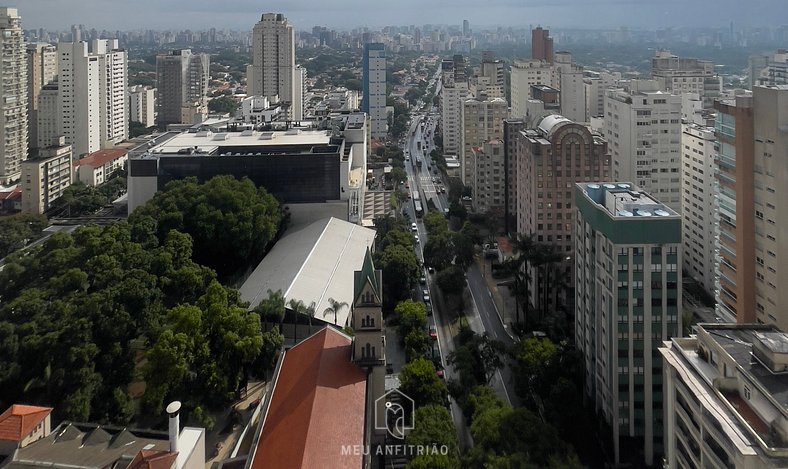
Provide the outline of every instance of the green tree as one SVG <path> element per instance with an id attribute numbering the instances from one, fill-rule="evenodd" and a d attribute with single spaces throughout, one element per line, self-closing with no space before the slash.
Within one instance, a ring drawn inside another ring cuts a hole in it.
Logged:
<path id="1" fill-rule="evenodd" d="M 254 312 L 258 314 L 266 326 L 266 330 L 268 321 L 279 324 L 280 328 L 285 315 L 285 299 L 281 290 L 273 291 L 269 289 L 267 292 L 267 297 L 265 298 L 254 308 Z"/>
<path id="2" fill-rule="evenodd" d="M 12 252 L 22 247 L 29 242 L 40 236 L 40 234 L 47 225 L 47 220 L 45 216 L 36 214 L 30 214 L 24 213 L 0 218 L 0 258 L 3 258 Z"/>
<path id="3" fill-rule="evenodd" d="M 169 231 L 174 229 L 190 235 L 194 241 L 194 261 L 213 268 L 222 275 L 226 275 L 261 258 L 267 246 L 274 238 L 283 221 L 283 213 L 277 200 L 262 188 L 258 188 L 247 178 L 238 180 L 230 176 L 216 176 L 204 184 L 198 184 L 195 178 L 187 178 L 170 182 L 147 203 L 129 216 L 129 223 L 134 226 L 151 218 L 155 221 L 159 241 L 163 240 Z"/>
<path id="4" fill-rule="evenodd" d="M 333 313 L 334 319 L 334 324 L 337 325 L 337 316 L 339 312 L 344 308 L 349 306 L 347 302 L 342 301 L 338 301 L 333 298 L 328 298 L 329 305 L 323 312 L 323 316 L 332 315 Z"/>
<path id="5" fill-rule="evenodd" d="M 443 214 L 436 210 L 432 210 L 423 216 L 423 222 L 429 234 L 432 236 L 448 233 L 448 222 Z"/>
<path id="6" fill-rule="evenodd" d="M 449 411 L 444 406 L 428 405 L 416 409 L 414 420 L 414 429 L 406 436 L 406 445 L 418 446 L 427 449 L 426 454 L 419 455 L 410 461 L 406 467 L 410 469 L 441 469 L 460 468 L 459 447 L 456 429 Z M 448 449 L 447 454 L 441 454 L 440 449 L 444 446 Z"/>
<path id="7" fill-rule="evenodd" d="M 452 265 L 445 269 L 438 272 L 436 279 L 436 283 L 444 294 L 449 295 L 461 295 L 465 288 L 466 283 L 465 278 L 465 272 L 460 266 Z"/>
<path id="8" fill-rule="evenodd" d="M 254 368 L 260 372 L 263 377 L 267 378 L 269 373 L 274 370 L 278 357 L 282 349 L 284 342 L 284 336 L 280 333 L 278 328 L 275 327 L 269 331 L 262 333 L 262 344 L 260 353 L 255 363 Z"/>
<path id="9" fill-rule="evenodd" d="M 412 331 L 418 331 L 425 332 L 427 325 L 427 320 L 426 309 L 424 303 L 411 301 L 410 299 L 399 303 L 394 310 L 394 312 L 399 321 L 398 332 L 400 339 L 403 343 L 407 335 Z"/>
<path id="10" fill-rule="evenodd" d="M 446 386 L 437 374 L 434 366 L 432 362 L 422 357 L 411 361 L 402 368 L 399 376 L 401 384 L 400 390 L 414 400 L 415 407 L 420 407 L 428 405 L 436 405 L 441 406 L 446 405 L 447 399 L 447 391 Z"/>
<path id="11" fill-rule="evenodd" d="M 220 97 L 211 99 L 208 104 L 209 111 L 218 113 L 227 114 L 227 113 L 233 115 L 236 111 L 239 105 L 237 101 L 231 97 L 227 96 L 222 96 Z"/>
<path id="12" fill-rule="evenodd" d="M 403 341 L 407 359 L 410 361 L 418 357 L 423 357 L 429 348 L 429 338 L 424 330 L 420 330 L 414 329 L 407 333 Z"/>
<path id="13" fill-rule="evenodd" d="M 410 289 L 418 280 L 420 273 L 420 264 L 413 249 L 409 249 L 398 245 L 389 245 L 382 253 L 376 261 L 376 265 L 379 265 L 383 273 L 383 290 L 388 293 L 384 296 L 384 301 L 386 308 L 390 311 L 399 301 L 408 297 Z"/>
<path id="14" fill-rule="evenodd" d="M 424 263 L 435 268 L 436 270 L 440 271 L 447 268 L 453 261 L 455 252 L 451 234 L 447 232 L 441 232 L 435 235 L 431 235 L 424 247 Z"/>

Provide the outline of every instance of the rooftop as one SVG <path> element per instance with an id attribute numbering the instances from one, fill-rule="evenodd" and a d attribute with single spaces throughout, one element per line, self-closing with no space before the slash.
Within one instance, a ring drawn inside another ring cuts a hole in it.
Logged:
<path id="1" fill-rule="evenodd" d="M 104 165 L 109 162 L 126 156 L 128 153 L 128 149 L 102 149 L 104 150 L 99 150 L 89 154 L 89 155 L 74 162 L 74 166 L 83 166 L 87 165 L 95 167 Z"/>
<path id="2" fill-rule="evenodd" d="M 52 408 L 26 405 L 14 404 L 0 415 L 0 440 L 19 442 L 29 435 L 52 411 Z"/>
<path id="3" fill-rule="evenodd" d="M 271 467 L 310 468 L 324 467 L 341 468 L 358 468 L 362 466 L 362 456 L 360 452 L 342 453 L 342 445 L 363 445 L 366 390 L 366 373 L 351 361 L 352 349 L 352 338 L 328 326 L 286 352 L 279 373 L 275 379 L 273 391 L 269 406 L 262 421 L 260 435 L 251 455 L 251 469 L 259 469 Z"/>
<path id="4" fill-rule="evenodd" d="M 329 145 L 331 138 L 331 132 L 323 130 L 313 130 L 292 129 L 285 131 L 277 131 L 261 132 L 249 130 L 241 132 L 219 132 L 215 133 L 210 131 L 190 132 L 179 133 L 151 148 L 149 153 L 156 154 L 183 154 L 184 150 L 197 150 L 196 153 L 213 155 L 218 153 L 221 148 L 254 147 Z"/>
<path id="5" fill-rule="evenodd" d="M 375 231 L 333 217 L 317 221 L 297 231 L 286 233 L 260 263 L 240 289 L 241 300 L 250 302 L 250 307 L 254 309 L 266 296 L 269 289 L 273 291 L 281 290 L 287 302 L 293 299 L 302 301 L 308 305 L 314 301 L 318 318 L 322 318 L 322 313 L 329 305 L 329 298 L 353 304 L 354 272 L 363 265 L 366 249 L 374 244 Z M 336 319 L 338 324 L 346 324 L 350 308 L 343 308 Z"/>
<path id="6" fill-rule="evenodd" d="M 581 183 L 577 184 L 584 194 L 588 198 L 597 205 L 605 209 L 610 216 L 615 219 L 644 218 L 652 217 L 675 218 L 681 218 L 677 213 L 631 183 L 624 182 L 616 183 Z"/>

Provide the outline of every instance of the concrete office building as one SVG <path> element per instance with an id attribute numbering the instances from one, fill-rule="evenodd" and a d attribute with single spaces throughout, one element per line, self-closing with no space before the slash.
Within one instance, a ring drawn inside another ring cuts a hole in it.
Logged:
<path id="1" fill-rule="evenodd" d="M 592 133 L 588 128 L 559 115 L 549 115 L 540 121 L 535 129 L 527 129 L 519 133 L 516 159 L 517 169 L 516 187 L 517 209 L 517 233 L 534 234 L 534 241 L 555 246 L 557 256 L 560 260 L 554 267 L 555 274 L 565 276 L 568 297 L 562 298 L 569 307 L 573 300 L 574 276 L 572 261 L 574 254 L 574 199 L 573 187 L 577 182 L 603 180 L 610 177 L 610 161 L 607 152 L 607 143 L 600 135 Z M 551 283 L 543 272 L 531 266 L 530 273 L 532 280 L 531 304 L 537 308 L 550 308 L 544 302 L 554 300 L 534 293 L 547 290 L 544 282 Z"/>
<path id="2" fill-rule="evenodd" d="M 715 177 L 716 161 L 716 141 L 714 129 L 693 123 L 682 124 L 682 207 L 683 269 L 713 298 L 716 287 L 716 264 L 715 242 L 717 234 L 717 222 L 715 214 L 717 213 L 716 190 L 717 182 Z"/>
<path id="3" fill-rule="evenodd" d="M 457 56 L 452 60 L 444 60 L 441 65 L 441 98 L 440 103 L 441 125 L 444 153 L 448 155 L 460 155 L 462 147 L 462 132 L 461 109 L 463 100 L 468 97 L 469 91 L 468 82 L 464 70 L 464 61 L 461 56 Z"/>
<path id="4" fill-rule="evenodd" d="M 501 98 L 482 99 L 470 98 L 461 103 L 461 149 L 460 158 L 462 183 L 468 186 L 475 187 L 479 185 L 476 181 L 477 176 L 476 171 L 477 165 L 474 159 L 474 148 L 481 148 L 486 142 L 503 139 L 503 121 L 508 117 L 508 107 L 505 99 Z M 503 176 L 503 168 L 501 164 L 500 171 Z M 474 192 L 474 199 L 478 195 Z"/>
<path id="5" fill-rule="evenodd" d="M 500 139 L 494 139 L 484 142 L 481 146 L 471 147 L 471 157 L 469 163 L 474 165 L 471 183 L 473 198 L 472 205 L 475 212 L 482 213 L 494 210 L 500 210 L 504 208 L 506 192 L 504 142 Z"/>
<path id="6" fill-rule="evenodd" d="M 544 61 L 552 64 L 554 59 L 553 46 L 553 39 L 549 34 L 549 30 L 543 29 L 538 27 L 532 31 L 532 59 Z"/>
<path id="7" fill-rule="evenodd" d="M 530 93 L 532 85 L 546 85 L 554 87 L 560 86 L 560 83 L 556 83 L 555 70 L 550 63 L 539 60 L 521 61 L 523 60 L 515 60 L 512 64 L 510 78 L 510 88 L 511 110 L 510 116 L 515 119 L 523 118 L 526 114 L 527 101 L 532 97 Z"/>
<path id="8" fill-rule="evenodd" d="M 585 365 L 584 387 L 596 410 L 612 428 L 615 464 L 624 461 L 645 462 L 648 466 L 657 463 L 663 451 L 663 379 L 662 362 L 658 349 L 663 341 L 681 335 L 681 216 L 631 183 L 583 183 L 576 186 L 575 296 L 575 342 L 583 357 Z"/>
<path id="9" fill-rule="evenodd" d="M 362 111 L 368 114 L 370 121 L 370 137 L 381 140 L 385 139 L 387 132 L 386 89 L 386 58 L 385 45 L 381 43 L 366 43 L 364 47 L 362 60 L 363 76 L 363 102 Z"/>
<path id="10" fill-rule="evenodd" d="M 652 80 L 633 80 L 620 89 L 608 90 L 606 95 L 604 128 L 611 152 L 613 165 L 613 177 L 617 180 L 631 180 L 677 212 L 681 210 L 681 97 L 661 91 L 657 82 Z"/>
<path id="11" fill-rule="evenodd" d="M 589 118 L 586 113 L 586 106 L 584 74 L 583 67 L 574 63 L 571 53 L 563 51 L 555 53 L 555 59 L 554 63 L 556 78 L 560 92 L 560 114 L 574 122 L 583 123 L 589 122 Z"/>
<path id="12" fill-rule="evenodd" d="M 697 93 L 703 100 L 705 108 L 711 108 L 715 98 L 719 98 L 722 91 L 722 78 L 716 73 L 714 64 L 709 61 L 692 58 L 681 58 L 672 54 L 667 50 L 658 50 L 652 60 L 652 77 L 659 81 L 664 91 L 676 95 L 680 95 L 687 92 Z"/>
<path id="13" fill-rule="evenodd" d="M 193 54 L 190 49 L 173 50 L 168 54 L 161 54 L 157 56 L 157 64 L 156 119 L 157 125 L 164 126 L 171 124 L 193 124 L 203 120 L 199 116 L 207 114 L 207 97 L 210 75 L 210 56 L 206 54 Z"/>
<path id="14" fill-rule="evenodd" d="M 703 467 L 746 469 L 788 468 L 788 378 L 785 374 L 788 345 L 788 335 L 770 325 L 748 324 L 702 324 L 697 326 L 696 334 L 687 338 L 674 338 L 659 349 L 664 359 L 665 467 L 671 469 Z"/>
<path id="15" fill-rule="evenodd" d="M 526 130 L 525 122 L 521 119 L 506 119 L 503 124 L 504 128 L 504 164 L 506 189 L 504 203 L 504 214 L 505 232 L 510 233 L 516 230 L 518 209 L 517 204 L 517 175 L 518 139 L 521 131 Z"/>
<path id="16" fill-rule="evenodd" d="M 0 116 L 0 184 L 5 185 L 20 178 L 21 164 L 27 157 L 28 147 L 28 113 L 26 52 L 23 31 L 21 27 L 21 19 L 16 8 L 2 7 L 0 11 L 0 54 L 2 61 L 0 68 Z"/>
<path id="17" fill-rule="evenodd" d="M 247 67 L 247 76 L 248 96 L 266 96 L 272 101 L 277 101 L 274 97 L 281 101 L 292 105 L 297 100 L 296 93 L 300 91 L 296 89 L 295 36 L 293 25 L 289 23 L 283 14 L 275 13 L 264 13 L 259 22 L 255 24 L 252 34 L 252 64 Z M 288 113 L 291 118 L 295 117 L 292 110 Z"/>
<path id="18" fill-rule="evenodd" d="M 585 89 L 584 93 L 586 102 L 586 109 L 585 114 L 589 120 L 593 117 L 604 116 L 604 99 L 607 89 L 614 87 L 620 78 L 620 74 L 615 75 L 605 72 L 600 72 L 586 71 L 585 76 L 583 80 Z"/>
<path id="19" fill-rule="evenodd" d="M 169 181 L 194 176 L 203 181 L 217 175 L 228 174 L 238 178 L 249 177 L 256 185 L 264 187 L 290 207 L 290 212 L 294 217 L 299 205 L 312 207 L 323 214 L 318 217 L 333 216 L 355 223 L 359 221 L 365 192 L 367 146 L 366 117 L 362 112 L 342 116 L 334 122 L 342 135 L 335 136 L 323 129 L 298 128 L 261 132 L 250 130 L 232 132 L 204 130 L 207 125 L 197 126 L 190 131 L 176 134 L 149 149 L 145 148 L 141 154 L 134 150 L 130 151 L 128 163 L 129 171 L 128 182 L 129 214 L 146 202 Z M 333 212 L 328 213 L 322 209 L 333 206 Z"/>
<path id="20" fill-rule="evenodd" d="M 307 69 L 297 64 L 295 71 L 295 92 L 292 105 L 292 119 L 297 122 L 302 120 L 305 118 L 304 113 L 304 104 L 303 100 L 306 95 L 306 91 Z"/>
<path id="21" fill-rule="evenodd" d="M 58 43 L 58 114 L 60 121 L 59 134 L 66 136 L 66 143 L 72 146 L 73 154 L 77 157 L 106 147 L 110 147 L 126 139 L 128 135 L 128 121 L 126 96 L 127 84 L 127 75 L 126 52 L 118 48 L 117 40 L 94 40 L 89 46 L 87 42 L 65 43 Z"/>
<path id="22" fill-rule="evenodd" d="M 129 122 L 139 122 L 147 128 L 155 125 L 156 105 L 156 88 L 148 87 L 140 85 L 130 86 L 128 91 L 129 101 L 128 107 L 129 113 Z"/>
<path id="23" fill-rule="evenodd" d="M 28 148 L 32 149 L 36 147 L 38 143 L 38 104 L 39 95 L 44 86 L 53 81 L 57 75 L 57 50 L 56 46 L 45 43 L 31 43 L 26 45 L 27 59 L 28 81 L 27 86 L 29 131 L 28 132 Z M 45 141 L 51 143 L 51 137 Z"/>
<path id="24" fill-rule="evenodd" d="M 22 192 L 22 212 L 42 214 L 50 208 L 52 202 L 62 195 L 65 190 L 73 183 L 74 175 L 71 146 L 65 143 L 65 137 L 58 137 L 49 146 L 37 149 L 39 153 L 22 163 L 22 176 L 21 180 Z"/>
<path id="25" fill-rule="evenodd" d="M 751 96 L 738 96 L 735 101 L 718 102 L 717 136 L 720 141 L 719 165 L 720 247 L 719 279 L 720 283 L 720 306 L 740 322 L 759 322 L 775 325 L 782 330 L 788 330 L 788 315 L 784 312 L 788 301 L 788 269 L 784 268 L 788 261 L 788 245 L 780 234 L 781 227 L 788 226 L 788 207 L 784 202 L 788 197 L 788 163 L 784 157 L 788 152 L 788 136 L 784 130 L 788 124 L 788 85 L 764 87 L 756 86 Z"/>
<path id="26" fill-rule="evenodd" d="M 50 145 L 53 139 L 61 135 L 61 125 L 59 117 L 59 86 L 57 82 L 46 84 L 41 90 L 37 99 L 38 105 L 36 120 L 37 118 L 36 133 L 37 133 L 35 147 L 40 148 Z"/>
<path id="27" fill-rule="evenodd" d="M 754 55 L 749 57 L 749 83 L 751 89 L 757 86 L 780 85 L 788 84 L 788 49 L 778 49 L 774 54 L 768 55 Z"/>

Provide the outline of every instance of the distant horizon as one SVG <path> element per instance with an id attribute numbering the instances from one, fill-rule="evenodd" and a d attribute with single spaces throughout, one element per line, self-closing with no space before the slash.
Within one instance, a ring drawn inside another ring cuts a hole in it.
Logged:
<path id="1" fill-rule="evenodd" d="M 537 26 L 559 29 L 612 30 L 625 27 L 635 31 L 674 28 L 728 28 L 733 21 L 734 29 L 788 26 L 788 11 L 783 0 L 752 0 L 753 8 L 742 9 L 738 0 L 703 0 L 692 2 L 684 0 L 666 0 L 647 5 L 641 0 L 531 0 L 526 7 L 521 0 L 489 0 L 482 5 L 470 0 L 433 0 L 428 5 L 416 0 L 400 0 L 396 5 L 368 3 L 361 0 L 336 0 L 330 4 L 304 0 L 271 0 L 262 5 L 255 0 L 235 0 L 230 11 L 227 4 L 206 0 L 138 0 L 134 3 L 116 0 L 17 0 L 21 5 L 7 4 L 20 12 L 23 29 L 69 30 L 72 24 L 82 24 L 98 30 L 206 30 L 212 28 L 240 31 L 251 30 L 263 12 L 283 13 L 296 29 L 308 30 L 317 25 L 345 31 L 361 28 L 380 29 L 387 26 L 460 25 L 468 18 L 472 30 Z"/>

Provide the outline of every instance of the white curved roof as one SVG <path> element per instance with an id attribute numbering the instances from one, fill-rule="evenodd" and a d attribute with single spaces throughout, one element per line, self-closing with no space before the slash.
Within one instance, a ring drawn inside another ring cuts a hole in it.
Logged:
<path id="1" fill-rule="evenodd" d="M 546 116 L 539 124 L 537 128 L 541 131 L 547 136 L 549 137 L 554 128 L 556 128 L 557 125 L 565 123 L 569 123 L 573 122 L 569 119 L 557 114 L 555 114 Z"/>

